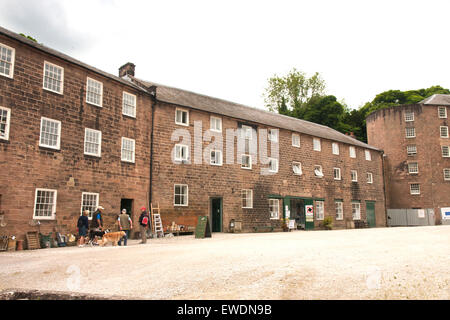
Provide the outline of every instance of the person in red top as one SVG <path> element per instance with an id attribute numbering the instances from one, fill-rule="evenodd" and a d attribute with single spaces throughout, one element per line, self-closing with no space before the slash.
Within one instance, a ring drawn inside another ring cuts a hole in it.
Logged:
<path id="1" fill-rule="evenodd" d="M 149 224 L 149 216 L 147 212 L 145 207 L 141 207 L 141 214 L 139 219 L 141 238 L 141 244 L 145 244 L 147 240 L 147 231 Z"/>

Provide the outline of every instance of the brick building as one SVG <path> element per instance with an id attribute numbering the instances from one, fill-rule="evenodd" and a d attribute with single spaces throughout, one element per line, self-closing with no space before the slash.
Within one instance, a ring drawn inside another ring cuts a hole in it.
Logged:
<path id="1" fill-rule="evenodd" d="M 83 207 L 92 213 L 99 204 L 105 208 L 105 224 L 112 227 L 121 207 L 126 207 L 136 220 L 141 205 L 147 205 L 149 188 L 150 136 L 152 99 L 150 94 L 129 82 L 86 65 L 74 59 L 4 29 L 0 29 L 0 104 L 2 135 L 0 139 L 0 208 L 7 233 L 23 238 L 26 231 L 38 231 L 34 223 L 39 220 L 41 233 L 54 232 L 57 225 L 68 232 L 76 230 L 76 221 Z"/>
<path id="2" fill-rule="evenodd" d="M 33 222 L 40 221 L 42 233 L 54 232 L 56 226 L 65 226 L 74 233 L 76 221 L 83 208 L 93 211 L 99 204 L 105 208 L 106 226 L 112 226 L 121 208 L 127 208 L 136 224 L 140 206 L 159 203 L 164 226 L 171 223 L 195 225 L 199 215 L 210 215 L 213 231 L 229 232 L 229 223 L 233 218 L 242 231 L 254 231 L 255 227 L 272 226 L 279 230 L 282 218 L 288 216 L 304 229 L 322 228 L 324 216 L 332 216 L 336 228 L 353 227 L 351 222 L 363 220 L 374 226 L 386 226 L 381 150 L 324 126 L 276 114 L 211 97 L 153 83 L 135 78 L 134 64 L 128 63 L 119 69 L 119 77 L 111 75 L 0 27 L 0 181 L 0 215 L 6 224 L 0 231 L 23 238 L 26 231 L 36 229 Z M 312 208 L 314 212 L 311 222 L 307 211 Z"/>
<path id="3" fill-rule="evenodd" d="M 197 215 L 207 215 L 211 218 L 213 231 L 228 231 L 229 223 L 232 219 L 239 222 L 243 231 L 252 231 L 256 227 L 272 226 L 279 229 L 281 219 L 287 215 L 303 227 L 309 229 L 322 227 L 323 217 L 332 216 L 335 228 L 348 228 L 354 220 L 368 221 L 371 226 L 385 226 L 385 214 L 381 152 L 377 149 L 324 126 L 203 95 L 134 78 L 134 68 L 127 78 L 144 88 L 155 90 L 154 121 L 153 187 L 152 200 L 160 203 L 163 219 L 181 224 L 195 224 Z M 253 130 L 253 138 L 259 138 L 259 143 L 266 135 L 268 142 L 266 149 L 267 159 L 261 159 L 261 152 L 264 146 L 258 145 L 256 153 L 252 154 L 244 147 L 239 151 L 239 140 L 245 128 Z M 172 153 L 176 144 L 185 145 L 185 161 L 172 161 Z M 178 135 L 172 136 L 177 129 L 186 131 L 191 139 L 185 144 Z M 314 221 L 306 223 L 305 210 L 309 206 L 314 206 Z M 222 148 L 208 148 L 212 136 L 216 137 L 214 141 L 221 141 Z M 270 154 L 274 143 L 279 153 L 275 156 Z M 196 130 L 203 134 L 195 139 Z M 246 165 L 249 157 L 252 164 Z M 233 139 L 226 139 L 234 134 Z"/>
<path id="4" fill-rule="evenodd" d="M 450 105 L 450 95 L 436 94 L 416 104 L 404 105 L 378 110 L 370 114 L 366 119 L 368 138 L 370 144 L 384 150 L 385 160 L 386 209 L 434 209 L 435 224 L 449 223 L 442 219 L 441 209 L 450 207 L 450 148 L 447 111 Z"/>

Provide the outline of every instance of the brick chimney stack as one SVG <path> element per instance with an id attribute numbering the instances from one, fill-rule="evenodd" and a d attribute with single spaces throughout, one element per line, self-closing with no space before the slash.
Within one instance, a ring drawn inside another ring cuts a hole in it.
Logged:
<path id="1" fill-rule="evenodd" d="M 129 62 L 119 68 L 119 77 L 123 77 L 127 75 L 135 76 L 135 66 L 133 63 Z"/>

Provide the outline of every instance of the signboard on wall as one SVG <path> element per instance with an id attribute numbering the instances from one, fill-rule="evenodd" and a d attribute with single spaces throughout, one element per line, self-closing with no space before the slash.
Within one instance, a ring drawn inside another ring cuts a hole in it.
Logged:
<path id="1" fill-rule="evenodd" d="M 442 221 L 443 220 L 450 220 L 450 207 L 445 207 L 447 208 L 441 208 Z"/>
<path id="2" fill-rule="evenodd" d="M 314 212 L 313 205 L 306 205 L 305 208 L 305 214 L 306 222 L 313 222 L 314 220 Z"/>

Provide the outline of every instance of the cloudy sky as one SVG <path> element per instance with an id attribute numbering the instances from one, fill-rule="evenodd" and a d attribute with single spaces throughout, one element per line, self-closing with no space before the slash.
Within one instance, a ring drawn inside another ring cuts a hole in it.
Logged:
<path id="1" fill-rule="evenodd" d="M 450 0 L 333 1 L 319 0 L 299 1 L 191 0 L 187 1 L 91 0 L 0 0 L 0 25 L 12 31 L 29 35 L 45 45 L 105 71 L 116 75 L 120 66 L 127 62 L 136 63 L 136 77 L 260 108 L 264 107 L 263 94 L 268 78 L 274 75 L 284 75 L 294 67 L 311 75 L 318 71 L 326 82 L 328 94 L 332 94 L 352 108 L 357 108 L 374 98 L 376 94 L 389 89 L 409 90 L 439 85 L 450 89 L 450 43 L 448 39 L 450 28 Z"/>

